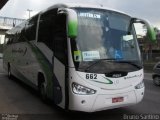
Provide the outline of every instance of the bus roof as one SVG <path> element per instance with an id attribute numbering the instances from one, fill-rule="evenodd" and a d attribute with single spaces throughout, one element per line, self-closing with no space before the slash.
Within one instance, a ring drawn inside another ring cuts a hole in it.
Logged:
<path id="1" fill-rule="evenodd" d="M 57 4 L 53 5 L 50 7 L 40 12 L 43 13 L 49 10 L 56 8 L 93 8 L 107 10 L 116 12 L 129 16 L 131 15 L 128 15 L 128 14 L 121 11 L 109 8 L 104 6 L 100 4 L 99 5 L 91 4 L 90 5 L 86 4 L 81 4 L 72 3 L 68 3 L 64 4 Z"/>

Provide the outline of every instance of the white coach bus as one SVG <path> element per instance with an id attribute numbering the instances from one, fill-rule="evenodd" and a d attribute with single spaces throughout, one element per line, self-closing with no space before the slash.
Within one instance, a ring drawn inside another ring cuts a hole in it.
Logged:
<path id="1" fill-rule="evenodd" d="M 141 56 L 134 26 L 134 23 L 142 23 L 146 24 L 147 30 L 147 35 L 150 40 L 155 40 L 155 34 L 153 28 L 146 21 L 132 17 L 124 13 L 113 10 L 101 6 L 71 5 L 57 4 L 39 13 L 23 23 L 8 31 L 7 31 L 5 40 L 4 51 L 4 69 L 8 72 L 8 76 L 10 79 L 12 75 L 23 81 L 29 85 L 39 90 L 40 94 L 43 99 L 48 98 L 52 100 L 55 104 L 64 109 L 79 111 L 90 112 L 98 111 L 115 108 L 136 104 L 142 100 L 144 95 L 144 85 L 143 80 L 144 76 Z"/>

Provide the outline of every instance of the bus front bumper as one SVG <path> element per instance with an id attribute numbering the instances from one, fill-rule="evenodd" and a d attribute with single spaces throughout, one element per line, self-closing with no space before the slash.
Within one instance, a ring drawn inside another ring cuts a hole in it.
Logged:
<path id="1" fill-rule="evenodd" d="M 104 110 L 116 108 L 132 105 L 138 103 L 143 99 L 144 93 L 144 88 L 141 89 L 135 90 L 134 90 L 123 93 L 113 94 L 107 94 L 83 95 L 77 95 L 73 93 L 72 94 L 72 98 L 70 98 L 69 107 L 70 110 L 79 111 L 88 112 L 92 112 Z M 121 100 L 118 99 L 121 98 Z"/>

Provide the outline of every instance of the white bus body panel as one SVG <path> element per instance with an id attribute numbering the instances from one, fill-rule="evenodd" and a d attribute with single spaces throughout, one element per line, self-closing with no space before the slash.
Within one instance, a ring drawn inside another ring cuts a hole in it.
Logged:
<path id="1" fill-rule="evenodd" d="M 62 96 L 62 102 L 59 104 L 57 105 L 64 109 L 65 107 L 65 68 L 64 64 L 62 64 L 55 56 L 54 58 L 54 73 L 56 77 L 59 81 L 60 87 L 61 85 L 62 94 L 63 98 Z"/>
<path id="2" fill-rule="evenodd" d="M 125 77 L 119 78 L 108 78 L 111 80 L 115 81 L 116 79 L 119 80 L 119 83 L 108 84 L 96 83 L 96 85 L 94 81 L 86 79 L 84 77 L 87 73 L 79 72 L 74 70 L 76 69 L 72 68 L 70 70 L 70 82 L 69 97 L 70 95 L 69 102 L 69 109 L 74 110 L 80 111 L 91 112 L 97 111 L 104 110 L 121 107 L 130 105 L 138 103 L 143 99 L 144 92 L 144 88 L 140 89 L 135 89 L 135 86 L 143 80 L 143 70 L 140 70 L 135 72 L 127 73 L 129 74 Z M 75 82 L 79 84 L 95 90 L 98 91 L 94 94 L 90 95 L 80 95 L 73 93 L 72 88 L 72 83 Z M 123 97 L 124 99 L 124 101 L 122 102 L 112 103 L 112 98 L 116 98 L 118 97 Z M 103 80 L 105 79 L 100 77 L 104 75 L 102 74 L 97 74 L 97 78 L 102 78 L 100 79 L 96 79 L 99 81 L 105 81 Z M 82 104 L 82 101 L 86 101 L 84 102 Z M 116 88 L 117 85 L 117 90 Z"/>
<path id="3" fill-rule="evenodd" d="M 8 67 L 8 63 L 10 64 L 11 68 L 11 73 L 15 76 L 21 80 L 25 80 L 23 79 L 26 78 L 25 82 L 30 82 L 36 86 L 37 86 L 37 75 L 38 71 L 42 71 L 40 66 L 36 58 L 34 53 L 32 51 L 30 46 L 26 42 L 22 42 L 20 43 L 16 43 L 8 46 L 5 51 L 4 54 L 5 55 L 4 60 L 4 67 L 6 70 L 7 72 Z M 9 56 L 10 55 L 12 56 Z"/>

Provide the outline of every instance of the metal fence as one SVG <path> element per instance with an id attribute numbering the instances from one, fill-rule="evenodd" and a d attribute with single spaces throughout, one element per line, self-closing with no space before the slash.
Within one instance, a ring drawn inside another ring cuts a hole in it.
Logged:
<path id="1" fill-rule="evenodd" d="M 156 62 L 160 61 L 160 53 L 142 53 L 143 62 L 144 61 L 149 61 Z"/>
<path id="2" fill-rule="evenodd" d="M 5 26 L 9 26 L 13 27 L 23 22 L 24 21 L 26 20 L 24 19 L 12 18 L 8 17 L 4 17 L 0 16 L 0 25 Z"/>

